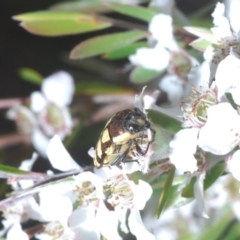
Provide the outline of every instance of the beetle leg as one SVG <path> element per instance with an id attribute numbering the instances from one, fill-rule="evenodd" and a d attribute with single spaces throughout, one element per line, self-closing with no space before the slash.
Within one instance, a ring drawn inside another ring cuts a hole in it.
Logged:
<path id="1" fill-rule="evenodd" d="M 145 150 L 144 152 L 141 147 L 139 145 L 135 139 L 133 139 L 137 152 L 142 156 L 143 156 L 147 153 L 151 143 L 155 140 L 155 132 L 156 134 L 155 129 L 154 131 L 151 127 L 150 129 L 153 135 L 152 139 L 149 141 Z"/>
<path id="2" fill-rule="evenodd" d="M 115 159 L 111 164 L 112 165 L 119 165 L 120 162 L 124 162 L 124 161 L 128 155 L 130 151 L 130 147 L 126 149 L 124 153 L 123 151 L 123 154 L 122 154 Z"/>

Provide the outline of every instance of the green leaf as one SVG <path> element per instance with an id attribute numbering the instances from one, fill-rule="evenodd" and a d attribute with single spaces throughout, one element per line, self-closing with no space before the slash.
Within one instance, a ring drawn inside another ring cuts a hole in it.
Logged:
<path id="1" fill-rule="evenodd" d="M 233 240 L 240 239 L 240 225 L 239 220 L 238 222 L 235 218 L 231 223 L 232 223 L 231 225 L 232 227 L 229 230 L 226 235 L 226 238 L 225 239 L 229 240 Z M 233 223 L 234 223 L 234 226 L 232 226 Z"/>
<path id="2" fill-rule="evenodd" d="M 155 110 L 149 109 L 147 110 L 148 114 L 148 117 L 153 123 L 162 127 L 162 128 L 167 130 L 173 133 L 176 133 L 182 129 L 181 122 L 165 114 Z"/>
<path id="3" fill-rule="evenodd" d="M 130 89 L 114 85 L 107 83 L 100 82 L 94 81 L 90 81 L 86 82 L 82 81 L 76 83 L 76 88 L 75 92 L 79 94 L 87 95 L 106 94 L 118 94 L 131 93 L 134 92 Z"/>
<path id="4" fill-rule="evenodd" d="M 218 45 L 218 43 L 210 29 L 199 27 L 184 27 L 185 30 L 201 38 L 210 42 Z"/>
<path id="5" fill-rule="evenodd" d="M 165 184 L 166 178 L 161 179 L 163 178 L 160 179 L 152 184 L 151 183 L 152 188 L 157 188 L 155 189 L 162 188 L 163 188 Z M 174 178 L 172 184 L 172 186 L 179 185 L 183 183 L 185 179 L 185 177 L 183 176 L 177 176 L 175 177 Z"/>
<path id="6" fill-rule="evenodd" d="M 233 108 L 237 110 L 239 106 L 235 103 L 231 93 L 227 92 L 226 94 L 225 92 L 225 95 L 227 98 L 229 102 L 232 106 Z"/>
<path id="7" fill-rule="evenodd" d="M 131 31 L 121 32 L 119 33 L 109 34 L 92 38 L 87 40 L 83 42 L 78 45 L 71 51 L 70 56 L 71 59 L 78 59 L 95 56 L 101 54 L 122 48 L 136 41 L 145 37 L 146 37 L 147 33 L 148 32 L 137 30 L 133 30 Z"/>
<path id="8" fill-rule="evenodd" d="M 159 218 L 161 214 L 164 209 L 166 204 L 171 191 L 173 181 L 175 172 L 175 167 L 171 167 L 173 168 L 168 172 L 168 175 L 164 186 L 160 195 L 160 196 L 157 209 L 157 218 Z"/>
<path id="9" fill-rule="evenodd" d="M 21 78 L 25 80 L 26 81 L 39 85 L 41 85 L 44 78 L 43 77 L 40 73 L 30 68 L 24 67 L 25 68 L 20 68 L 18 71 L 19 74 Z"/>
<path id="10" fill-rule="evenodd" d="M 193 18 L 195 19 L 190 19 L 190 24 L 187 25 L 189 25 L 199 27 L 207 28 L 209 29 L 213 27 L 213 24 L 212 19 L 208 18 L 202 19 L 204 18 L 198 18 L 200 19 Z"/>
<path id="11" fill-rule="evenodd" d="M 169 144 L 172 139 L 172 138 L 168 132 L 163 129 L 159 127 L 154 127 L 155 132 L 156 131 L 154 143 L 153 148 L 154 152 L 152 156 L 152 159 L 161 159 L 165 157 L 166 157 L 169 152 Z"/>
<path id="12" fill-rule="evenodd" d="M 225 163 L 220 163 L 216 165 L 208 171 L 204 180 L 204 190 L 208 189 L 223 173 L 225 169 Z M 182 196 L 186 198 L 193 198 L 194 196 L 194 192 L 193 187 L 194 189 L 194 184 L 196 181 L 196 177 L 193 177 L 190 182 L 187 186 L 183 188 L 182 192 Z"/>
<path id="13" fill-rule="evenodd" d="M 117 3 L 108 3 L 107 6 L 109 7 L 113 10 L 119 13 L 136 18 L 137 18 L 144 21 L 149 22 L 151 21 L 153 17 L 158 13 L 153 10 L 145 7 L 130 5 L 129 5 Z"/>
<path id="14" fill-rule="evenodd" d="M 43 173 L 29 172 L 21 170 L 20 170 L 17 168 L 1 164 L 0 165 L 0 178 L 5 178 L 22 179 L 37 179 L 39 180 L 45 177 L 47 175 Z"/>
<path id="15" fill-rule="evenodd" d="M 101 2 L 98 1 L 100 0 L 90 0 L 92 1 L 86 0 L 88 1 L 68 2 L 63 2 L 55 4 L 49 8 L 51 9 L 50 10 L 58 11 L 62 11 L 81 12 L 86 13 L 101 12 L 105 12 L 110 10 L 106 7 L 106 5 Z"/>
<path id="16" fill-rule="evenodd" d="M 174 8 L 173 11 L 173 24 L 174 26 L 183 27 L 191 24 L 190 23 L 190 22 L 188 17 L 177 8 Z"/>
<path id="17" fill-rule="evenodd" d="M 95 17 L 74 12 L 42 11 L 33 12 L 17 15 L 12 18 L 16 20 L 21 21 L 20 25 L 28 31 L 34 34 L 45 36 L 59 36 L 73 34 L 83 33 L 93 31 L 110 27 L 111 23 L 101 20 Z"/>
<path id="18" fill-rule="evenodd" d="M 143 42 L 137 42 L 124 47 L 120 49 L 115 50 L 104 54 L 103 57 L 105 59 L 112 60 L 124 58 L 128 57 L 130 55 L 135 53 L 138 48 L 144 47 L 148 46 L 148 43 L 145 41 L 141 41 Z"/>
<path id="19" fill-rule="evenodd" d="M 161 75 L 162 73 L 162 71 L 158 71 L 150 69 L 145 68 L 140 66 L 136 66 L 131 72 L 130 77 L 130 81 L 133 83 L 139 84 L 143 84 L 148 82 Z"/>
<path id="20" fill-rule="evenodd" d="M 211 45 L 211 42 L 208 41 L 201 38 L 199 38 L 195 40 L 188 45 L 190 45 L 194 48 L 200 51 L 204 52 L 209 45 Z"/>
<path id="21" fill-rule="evenodd" d="M 224 214 L 224 215 L 219 218 L 221 219 L 219 219 L 213 223 L 209 224 L 208 226 L 198 239 L 199 240 L 204 240 L 208 239 L 211 240 L 228 239 L 228 240 L 230 239 L 223 235 L 227 229 L 234 218 L 233 214 L 228 211 Z M 236 238 L 234 239 L 238 239 L 240 238 Z"/>

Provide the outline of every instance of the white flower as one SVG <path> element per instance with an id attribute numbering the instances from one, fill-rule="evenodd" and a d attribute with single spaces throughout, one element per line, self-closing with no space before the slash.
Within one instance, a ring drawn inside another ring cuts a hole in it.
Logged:
<path id="1" fill-rule="evenodd" d="M 16 122 L 18 129 L 19 132 L 25 134 L 32 134 L 32 133 L 37 126 L 37 119 L 33 112 L 28 109 L 27 107 L 19 105 L 15 105 L 17 106 L 14 106 L 8 110 L 6 115 L 8 119 L 16 121 Z"/>
<path id="2" fill-rule="evenodd" d="M 50 138 L 57 134 L 63 139 L 70 134 L 73 127 L 73 123 L 68 107 L 72 100 L 74 92 L 74 83 L 72 77 L 67 73 L 63 71 L 60 71 L 43 80 L 41 92 L 36 91 L 32 93 L 30 97 L 30 109 L 24 106 L 15 106 L 7 112 L 7 117 L 11 119 L 16 121 L 18 128 L 21 133 L 27 134 L 31 136 L 32 143 L 35 148 L 42 156 L 46 157 L 46 149 Z"/>
<path id="3" fill-rule="evenodd" d="M 38 155 L 35 153 L 34 152 L 31 159 L 22 161 L 22 162 L 19 167 L 20 170 L 29 171 L 31 171 L 34 164 L 37 159 Z M 20 180 L 16 182 L 11 183 L 11 185 L 14 190 L 21 189 L 25 189 L 34 185 L 34 181 L 30 179 L 26 180 Z"/>
<path id="4" fill-rule="evenodd" d="M 6 236 L 6 239 L 9 240 L 14 240 L 19 239 L 24 240 L 28 240 L 30 239 L 27 234 L 23 231 L 21 225 L 18 223 L 14 223 L 10 228 Z"/>
<path id="5" fill-rule="evenodd" d="M 237 150 L 232 156 L 228 158 L 227 163 L 227 168 L 228 170 L 233 176 L 235 178 L 239 181 L 240 181 L 240 150 Z"/>
<path id="6" fill-rule="evenodd" d="M 140 212 L 135 210 L 132 210 L 129 216 L 129 227 L 131 231 L 131 233 L 135 235 L 137 239 L 138 240 L 146 240 L 144 239 L 154 240 L 156 239 L 154 235 L 148 231 L 146 229 L 142 221 L 140 214 Z"/>
<path id="7" fill-rule="evenodd" d="M 231 26 L 234 32 L 237 33 L 239 32 L 240 28 L 239 7 L 240 9 L 240 1 L 236 0 L 232 1 L 231 2 L 229 8 L 228 17 L 230 21 Z"/>
<path id="8" fill-rule="evenodd" d="M 205 125 L 201 129 L 199 136 L 199 147 L 206 151 L 213 153 L 217 155 L 222 155 L 226 154 L 239 144 L 240 138 L 240 117 L 236 110 L 235 111 L 229 103 L 222 103 L 208 108 L 208 117 Z"/>
<path id="9" fill-rule="evenodd" d="M 153 17 L 149 25 L 149 30 L 151 34 L 151 37 L 155 40 L 157 40 L 158 44 L 167 49 L 176 50 L 180 49 L 179 48 L 177 44 L 173 35 L 172 17 L 170 15 L 162 14 L 158 14 Z"/>
<path id="10" fill-rule="evenodd" d="M 118 239 L 118 235 L 117 228 L 119 220 L 121 221 L 123 216 L 127 209 L 138 211 L 143 209 L 147 200 L 149 199 L 152 193 L 152 187 L 147 183 L 140 180 L 138 185 L 129 180 L 128 180 L 124 173 L 118 168 L 114 166 L 110 168 L 95 169 L 96 175 L 89 172 L 84 172 L 76 176 L 75 179 L 77 183 L 71 198 L 75 200 L 80 208 L 80 210 L 75 210 L 72 216 L 69 217 L 69 225 L 75 233 L 79 232 L 83 232 L 85 227 L 93 230 L 88 230 L 92 236 L 96 236 L 99 234 L 93 228 L 96 220 L 97 222 L 98 230 L 102 235 L 111 239 Z M 54 167 L 62 170 L 66 169 L 67 170 L 73 169 L 75 165 L 72 158 L 67 153 L 63 146 L 59 137 L 55 136 L 50 142 L 47 152 L 51 163 L 53 163 Z M 106 207 L 102 200 L 106 198 L 103 193 L 103 189 L 108 189 L 109 193 L 106 200 L 116 211 L 109 211 Z M 92 221 L 85 219 L 83 223 L 82 220 L 77 224 L 76 215 L 80 214 L 81 211 L 85 211 L 85 216 Z M 93 214 L 95 210 L 97 219 L 93 220 Z M 138 97 L 135 101 L 140 104 Z M 113 228 L 109 231 L 110 224 Z M 132 216 L 132 222 L 135 219 Z M 139 216 L 135 220 L 138 221 Z M 122 227 L 124 228 L 124 224 L 122 223 Z M 57 160 L 59 164 L 56 164 Z"/>
<path id="11" fill-rule="evenodd" d="M 159 71 L 159 72 L 163 70 L 167 67 L 170 60 L 170 55 L 168 51 L 164 48 L 163 49 L 162 45 L 157 44 L 155 47 L 151 48 L 139 48 L 135 54 L 134 55 L 130 55 L 129 58 L 130 62 L 134 65 L 141 66 L 145 68 L 154 70 Z"/>
<path id="12" fill-rule="evenodd" d="M 236 104 L 240 105 L 240 93 L 239 95 L 240 87 L 240 78 L 239 80 L 240 72 L 240 59 L 235 56 L 234 54 L 231 54 L 228 56 L 223 60 L 221 62 L 218 67 L 216 74 L 216 83 L 218 90 L 218 94 L 219 100 L 224 96 L 226 92 L 227 92 L 231 93 L 234 100 Z"/>
<path id="13" fill-rule="evenodd" d="M 130 62 L 134 65 L 141 66 L 145 68 L 155 70 L 160 72 L 166 69 L 169 63 L 171 55 L 169 50 L 175 50 L 179 49 L 173 36 L 172 25 L 172 20 L 171 16 L 163 14 L 155 15 L 149 25 L 149 31 L 151 32 L 150 43 L 153 47 L 147 48 L 141 48 L 137 50 L 136 54 L 130 55 L 129 58 Z M 153 44 L 151 44 L 152 40 Z"/>
<path id="14" fill-rule="evenodd" d="M 225 12 L 225 7 L 223 3 L 218 2 L 216 5 L 216 6 L 213 13 L 212 12 L 213 22 L 215 26 L 216 27 L 211 28 L 212 31 L 214 35 L 217 40 L 223 38 L 227 36 L 231 36 L 232 34 L 231 30 L 230 32 L 230 27 L 228 19 L 224 16 Z"/>
<path id="15" fill-rule="evenodd" d="M 213 33 L 214 37 L 218 43 L 218 45 L 214 47 L 210 46 L 205 50 L 204 57 L 209 63 L 211 73 L 210 76 L 210 82 L 214 78 L 218 65 L 225 57 L 229 55 L 231 49 L 235 51 L 236 47 L 239 43 L 238 39 L 234 33 L 232 33 L 229 23 L 228 19 L 224 16 L 225 12 L 225 7 L 223 3 L 217 3 L 214 11 L 212 15 L 213 17 L 213 22 L 215 26 L 215 27 L 211 28 L 211 29 Z"/>
<path id="16" fill-rule="evenodd" d="M 166 93 L 167 93 L 167 97 L 169 102 L 172 106 L 180 105 L 179 104 L 184 96 L 185 98 L 188 94 L 186 93 L 190 93 L 190 86 L 184 83 L 185 82 L 176 75 L 167 75 L 167 76 L 162 78 L 162 79 L 159 83 L 159 88 Z"/>
<path id="17" fill-rule="evenodd" d="M 55 135 L 50 141 L 46 152 L 50 162 L 54 168 L 59 170 L 62 171 L 78 170 L 82 170 L 82 169 L 74 160 L 67 151 L 63 145 L 61 140 L 59 136 L 57 135 Z"/>
<path id="18" fill-rule="evenodd" d="M 197 169 L 197 161 L 194 155 L 196 153 L 198 140 L 197 141 L 198 137 L 199 130 L 196 128 L 193 128 L 189 129 L 185 129 L 180 131 L 175 135 L 173 140 L 170 143 L 170 152 L 169 156 L 171 163 L 175 165 L 176 169 L 178 169 L 184 172 L 188 171 L 191 172 L 195 172 Z M 187 142 L 188 144 L 185 143 Z"/>
<path id="19" fill-rule="evenodd" d="M 74 86 L 72 77 L 67 73 L 62 71 L 52 75 L 44 80 L 42 84 L 42 93 L 38 92 L 33 92 L 31 95 L 31 107 L 32 111 L 36 113 L 38 117 L 39 123 L 43 130 L 46 135 L 51 137 L 58 133 L 62 138 L 69 134 L 73 125 L 70 114 L 67 107 L 71 102 L 74 91 Z"/>

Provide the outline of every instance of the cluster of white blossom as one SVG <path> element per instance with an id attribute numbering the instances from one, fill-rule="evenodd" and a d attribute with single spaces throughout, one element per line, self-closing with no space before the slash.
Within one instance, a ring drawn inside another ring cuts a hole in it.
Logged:
<path id="1" fill-rule="evenodd" d="M 7 111 L 7 117 L 12 120 L 15 120 L 20 133 L 28 135 L 31 137 L 32 143 L 35 148 L 42 156 L 46 157 L 46 151 L 50 138 L 57 134 L 63 139 L 70 134 L 73 127 L 73 122 L 68 107 L 72 100 L 74 92 L 74 82 L 72 77 L 66 72 L 60 71 L 43 80 L 41 88 L 41 92 L 36 91 L 31 94 L 29 106 L 25 105 L 16 105 Z"/>
<path id="2" fill-rule="evenodd" d="M 29 219 L 35 220 L 44 223 L 44 227 L 41 231 L 37 231 L 35 235 L 37 239 L 99 239 L 101 235 L 107 239 L 122 239 L 118 232 L 119 225 L 122 232 L 127 233 L 130 231 L 139 239 L 155 239 L 154 235 L 147 230 L 142 222 L 141 216 L 139 211 L 143 209 L 147 200 L 149 199 L 152 193 L 152 187 L 146 182 L 141 180 L 136 184 L 128 178 L 125 172 L 114 166 L 110 168 L 94 169 L 94 172 L 86 171 L 72 177 L 71 184 L 67 181 L 60 184 L 54 184 L 47 188 L 40 191 L 38 201 L 33 197 L 29 197 L 24 200 L 5 209 L 4 214 L 6 220 L 3 220 L 4 229 L 1 231 L 1 235 L 6 234 L 8 240 L 16 239 L 16 236 L 21 236 L 21 239 L 30 239 L 30 236 L 21 228 L 21 223 Z M 47 155 L 51 163 L 54 168 L 62 171 L 79 170 L 83 170 L 71 157 L 62 144 L 61 140 L 58 136 L 54 136 L 50 141 L 47 151 Z M 27 160 L 22 163 L 21 169 L 30 170 L 35 160 L 35 156 L 32 160 Z M 22 188 L 33 184 L 33 180 L 21 180 L 19 183 Z M 126 216 L 128 216 L 128 228 L 126 224 Z M 21 181 L 25 181 L 23 185 Z"/>
<path id="3" fill-rule="evenodd" d="M 128 174 L 138 171 L 151 175 L 151 164 L 160 158 L 155 154 L 157 143 L 153 144 L 145 156 L 138 156 L 138 163 L 127 163 L 120 168 L 115 166 L 85 171 L 74 161 L 64 147 L 61 141 L 71 130 L 73 124 L 67 107 L 71 101 L 74 89 L 72 78 L 66 72 L 60 72 L 44 80 L 42 87 L 42 93 L 36 92 L 31 95 L 30 109 L 24 106 L 17 106 L 9 110 L 8 117 L 16 120 L 22 132 L 30 131 L 35 148 L 42 154 L 46 155 L 54 168 L 63 172 L 74 170 L 79 170 L 80 174 L 72 176 L 71 180 L 49 186 L 38 193 L 39 200 L 31 196 L 4 211 L 3 229 L 0 234 L 5 235 L 8 240 L 19 238 L 28 240 L 32 236 L 20 225 L 28 219 L 37 220 L 45 226 L 34 234 L 37 239 L 97 239 L 122 239 L 122 235 L 130 231 L 138 240 L 153 239 L 177 239 L 177 230 L 173 231 L 170 222 L 174 222 L 177 215 L 190 222 L 194 206 L 164 214 L 160 220 L 153 222 L 153 218 L 145 213 L 143 221 L 140 211 L 144 209 L 153 192 L 151 185 L 145 181 L 139 180 L 137 185 L 131 180 Z M 240 181 L 240 112 L 236 106 L 240 105 L 240 86 L 239 82 L 240 70 L 239 34 L 240 30 L 239 15 L 236 9 L 240 9 L 240 1 L 235 0 L 229 6 L 226 18 L 224 4 L 218 2 L 212 15 L 214 26 L 211 30 L 217 43 L 208 47 L 204 53 L 204 62 L 201 64 L 178 45 L 173 33 L 172 18 L 167 10 L 165 14 L 157 14 L 149 24 L 149 47 L 141 48 L 134 54 L 128 57 L 132 64 L 159 72 L 168 72 L 161 80 L 159 86 L 161 90 L 167 92 L 169 101 L 181 111 L 181 116 L 174 116 L 182 119 L 183 129 L 176 133 L 169 145 L 167 154 L 168 160 L 161 165 L 156 176 L 159 176 L 161 167 L 167 171 L 174 165 L 178 173 L 186 176 L 186 181 L 180 186 L 180 190 L 189 183 L 192 177 L 197 177 L 194 186 L 194 194 L 197 201 L 198 211 L 204 217 L 208 217 L 207 213 L 213 210 L 210 200 L 205 208 L 203 193 L 203 182 L 207 171 L 221 162 L 225 162 L 227 171 Z M 159 92 L 155 92 L 151 95 L 144 96 L 144 108 L 158 108 L 154 105 Z M 30 170 L 35 158 L 24 162 L 21 169 Z M 224 193 L 222 179 L 214 186 L 217 191 Z M 33 185 L 33 181 L 18 182 L 22 189 Z M 197 225 L 193 222 L 189 227 L 189 231 L 197 232 Z M 142 109 L 141 98 L 137 96 L 135 106 Z M 235 212 L 239 207 L 239 203 L 235 198 L 232 208 Z M 206 199 L 213 199 L 212 191 L 206 194 Z M 48 139 L 39 146 L 40 138 Z M 220 205 L 226 204 L 227 193 Z M 229 92 L 233 101 L 229 101 Z M 152 1 L 153 6 L 158 1 Z M 226 178 L 225 183 L 230 180 Z"/>

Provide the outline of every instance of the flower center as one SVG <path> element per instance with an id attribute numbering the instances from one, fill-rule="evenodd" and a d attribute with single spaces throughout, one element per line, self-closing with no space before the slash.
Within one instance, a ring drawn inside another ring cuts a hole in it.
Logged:
<path id="1" fill-rule="evenodd" d="M 107 201 L 113 206 L 111 207 L 115 207 L 117 206 L 121 208 L 131 208 L 133 205 L 132 200 L 133 202 L 134 195 L 132 190 L 129 184 L 125 178 L 124 179 L 123 175 L 118 175 L 106 181 L 105 185 L 105 189 L 106 193 L 108 190 L 108 194 Z"/>
<path id="2" fill-rule="evenodd" d="M 209 107 L 214 105 L 218 103 L 217 96 L 217 94 L 215 90 L 209 88 L 204 91 L 204 87 L 199 87 L 198 89 L 194 88 L 192 89 L 192 93 L 190 97 L 185 99 L 184 100 L 181 106 L 182 112 L 183 112 L 184 124 L 185 127 L 202 127 L 205 123 L 207 119 L 207 110 Z"/>
<path id="3" fill-rule="evenodd" d="M 64 125 L 64 120 L 61 109 L 54 104 L 49 104 L 47 107 L 46 112 L 46 116 L 45 116 L 48 123 L 53 126 L 56 130 L 60 130 Z"/>
<path id="4" fill-rule="evenodd" d="M 171 57 L 169 68 L 169 72 L 178 75 L 180 78 L 188 80 L 187 79 L 187 75 L 190 71 L 192 67 L 191 61 L 190 60 L 187 54 L 183 52 L 173 52 L 172 55 L 172 59 Z"/>
<path id="5" fill-rule="evenodd" d="M 78 205 L 75 207 L 78 207 L 87 206 L 91 204 L 96 205 L 97 205 L 99 200 L 97 196 L 96 187 L 89 181 L 85 181 L 87 182 L 83 182 L 75 186 L 75 190 L 74 188 L 73 193 L 76 197 L 77 198 L 77 202 L 74 204 Z"/>
<path id="6" fill-rule="evenodd" d="M 73 240 L 74 238 L 74 233 L 69 230 L 70 231 L 64 231 L 66 230 L 62 224 L 58 221 L 54 221 L 49 223 L 44 226 L 44 233 L 45 233 L 51 237 L 51 239 L 56 240 Z"/>

